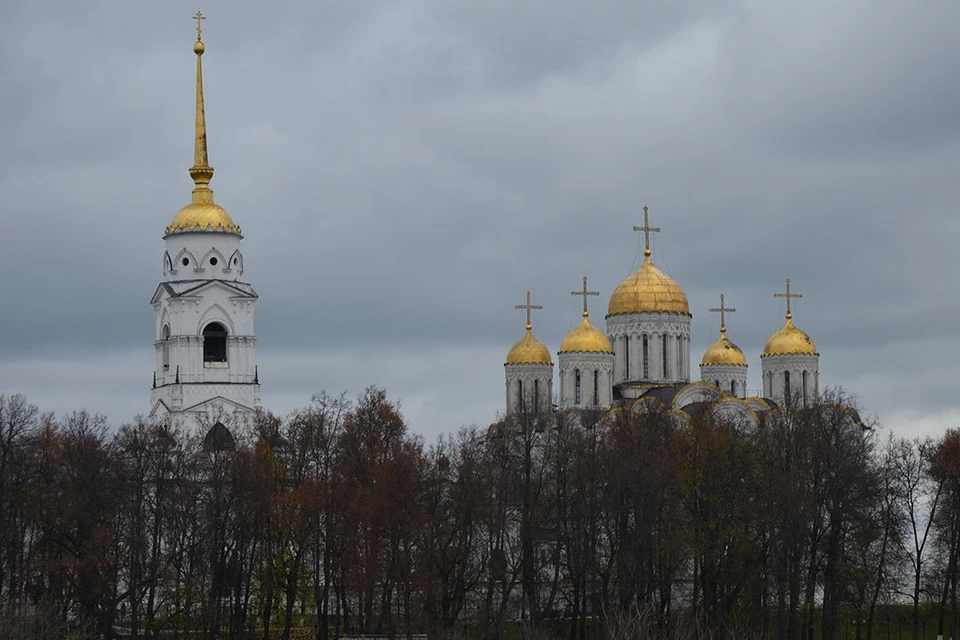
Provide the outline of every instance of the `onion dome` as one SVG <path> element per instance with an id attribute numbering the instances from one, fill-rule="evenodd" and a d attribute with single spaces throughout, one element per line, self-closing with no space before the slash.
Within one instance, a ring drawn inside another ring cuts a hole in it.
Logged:
<path id="1" fill-rule="evenodd" d="M 796 327 L 792 322 L 792 316 L 788 313 L 786 323 L 769 338 L 760 357 L 779 355 L 798 354 L 809 355 L 819 355 L 811 338 L 804 332 Z"/>
<path id="2" fill-rule="evenodd" d="M 741 349 L 726 337 L 725 329 L 722 329 L 720 338 L 706 350 L 702 359 L 700 366 L 722 365 L 747 366 L 746 359 Z"/>
<path id="3" fill-rule="evenodd" d="M 227 211 L 213 202 L 213 191 L 208 187 L 215 170 L 208 164 L 201 59 L 206 47 L 200 38 L 199 21 L 203 19 L 199 11 L 196 17 L 198 21 L 198 37 L 194 45 L 194 51 L 197 56 L 195 144 L 195 156 L 194 165 L 188 171 L 195 184 L 192 194 L 192 202 L 179 211 L 171 224 L 164 229 L 166 234 L 193 231 L 218 231 L 240 233 L 240 227 L 235 224 Z"/>
<path id="4" fill-rule="evenodd" d="M 510 350 L 507 355 L 506 365 L 538 364 L 549 365 L 553 365 L 549 350 L 532 335 L 532 326 L 528 324 L 526 328 L 526 333 Z"/>
<path id="5" fill-rule="evenodd" d="M 684 291 L 674 280 L 655 267 L 650 259 L 649 249 L 646 249 L 644 261 L 640 268 L 628 277 L 616 288 L 611 296 L 608 307 L 608 316 L 622 314 L 646 312 L 656 312 L 689 315 L 688 301 Z"/>
<path id="6" fill-rule="evenodd" d="M 582 322 L 563 339 L 559 353 L 594 353 L 613 354 L 612 346 L 608 338 L 605 334 L 590 323 L 585 312 Z"/>

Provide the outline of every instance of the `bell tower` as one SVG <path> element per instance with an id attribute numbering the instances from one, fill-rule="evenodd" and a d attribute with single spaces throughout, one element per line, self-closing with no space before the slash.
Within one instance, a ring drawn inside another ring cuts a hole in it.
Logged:
<path id="1" fill-rule="evenodd" d="M 194 183 L 191 202 L 180 210 L 165 231 L 165 250 L 162 261 L 163 279 L 151 299 L 155 314 L 155 347 L 156 363 L 153 379 L 150 419 L 179 421 L 187 428 L 209 426 L 217 422 L 236 423 L 260 409 L 260 387 L 255 355 L 254 308 L 258 296 L 251 285 L 242 280 L 245 265 L 241 247 L 241 230 L 224 208 L 214 203 L 213 192 L 209 187 L 214 171 L 208 162 L 201 58 L 206 48 L 201 38 L 202 14 L 197 11 L 197 37 L 193 49 L 197 57 L 196 89 L 195 157 L 189 173 Z"/>

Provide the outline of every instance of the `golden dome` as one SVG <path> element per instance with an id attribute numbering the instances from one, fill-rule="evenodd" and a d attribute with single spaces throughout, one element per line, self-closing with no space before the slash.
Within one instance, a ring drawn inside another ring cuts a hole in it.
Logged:
<path id="1" fill-rule="evenodd" d="M 783 327 L 773 334 L 768 340 L 760 357 L 776 355 L 796 354 L 819 355 L 813 342 L 808 335 L 793 325 L 790 313 L 788 314 L 786 322 Z"/>
<path id="2" fill-rule="evenodd" d="M 688 301 L 684 292 L 675 281 L 655 267 L 647 254 L 641 267 L 627 278 L 616 288 L 611 296 L 608 307 L 608 316 L 622 314 L 644 312 L 659 312 L 689 315 Z"/>
<path id="3" fill-rule="evenodd" d="M 585 314 L 582 323 L 569 333 L 562 342 L 559 353 L 574 353 L 576 352 L 613 354 L 612 346 L 607 336 L 591 324 Z"/>
<path id="4" fill-rule="evenodd" d="M 505 365 L 539 364 L 552 365 L 552 361 L 548 349 L 533 336 L 531 326 L 528 324 L 525 335 L 509 350 Z"/>
<path id="5" fill-rule="evenodd" d="M 721 365 L 747 366 L 746 358 L 739 347 L 727 339 L 725 331 L 722 331 L 719 339 L 705 351 L 700 366 Z"/>
<path id="6" fill-rule="evenodd" d="M 240 227 L 235 225 L 231 217 L 225 209 L 212 202 L 193 202 L 180 210 L 171 224 L 165 229 L 165 233 L 170 233 L 186 231 L 204 231 L 208 230 L 241 233 Z"/>

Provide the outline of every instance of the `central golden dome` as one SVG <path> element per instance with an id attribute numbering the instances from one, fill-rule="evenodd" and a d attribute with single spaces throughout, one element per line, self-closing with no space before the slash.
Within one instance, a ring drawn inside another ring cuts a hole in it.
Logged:
<path id="1" fill-rule="evenodd" d="M 608 316 L 631 313 L 652 312 L 671 313 L 689 315 L 689 308 L 687 298 L 681 287 L 672 279 L 654 266 L 647 255 L 639 270 L 629 276 L 616 288 L 611 296 L 608 307 Z"/>
<path id="2" fill-rule="evenodd" d="M 819 355 L 811 338 L 804 332 L 796 327 L 792 322 L 791 316 L 788 314 L 786 322 L 783 327 L 773 334 L 768 340 L 760 357 L 776 355 L 798 354 L 809 355 Z"/>
<path id="3" fill-rule="evenodd" d="M 240 227 L 235 224 L 226 210 L 212 202 L 194 202 L 184 207 L 178 212 L 170 226 L 166 228 L 165 233 L 171 233 L 189 231 L 221 231 L 241 233 Z"/>
<path id="4" fill-rule="evenodd" d="M 613 354 L 612 346 L 607 336 L 601 331 L 593 326 L 585 316 L 581 324 L 569 333 L 562 342 L 559 353 L 574 353 L 576 352 Z"/>
<path id="5" fill-rule="evenodd" d="M 535 364 L 552 365 L 550 353 L 547 348 L 534 337 L 532 333 L 532 328 L 528 325 L 524 336 L 509 350 L 505 364 L 510 365 Z"/>
<path id="6" fill-rule="evenodd" d="M 706 350 L 702 359 L 700 366 L 722 365 L 747 366 L 746 359 L 741 349 L 727 338 L 725 332 L 721 332 L 720 338 Z"/>

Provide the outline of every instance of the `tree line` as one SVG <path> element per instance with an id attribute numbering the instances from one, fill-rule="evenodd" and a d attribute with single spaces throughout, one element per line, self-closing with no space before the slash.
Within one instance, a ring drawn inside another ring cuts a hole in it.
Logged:
<path id="1" fill-rule="evenodd" d="M 59 418 L 41 412 L 22 395 L 0 396 L 0 627 L 11 637 L 86 637 L 329 638 L 361 635 L 493 638 L 766 637 L 789 640 L 838 637 L 843 612 L 856 612 L 858 638 L 874 638 L 878 607 L 895 601 L 911 606 L 913 638 L 918 637 L 922 606 L 937 604 L 939 635 L 957 637 L 957 566 L 960 559 L 960 431 L 950 429 L 937 440 L 884 437 L 864 424 L 842 392 L 829 392 L 813 407 L 769 411 L 758 424 L 744 423 L 706 404 L 685 415 L 651 401 L 638 410 L 525 413 L 441 436 L 430 445 L 410 431 L 396 403 L 374 386 L 354 401 L 322 393 L 283 420 L 265 412 L 244 425 L 221 421 L 194 432 L 141 420 L 110 430 L 104 417 L 78 411 Z"/>

